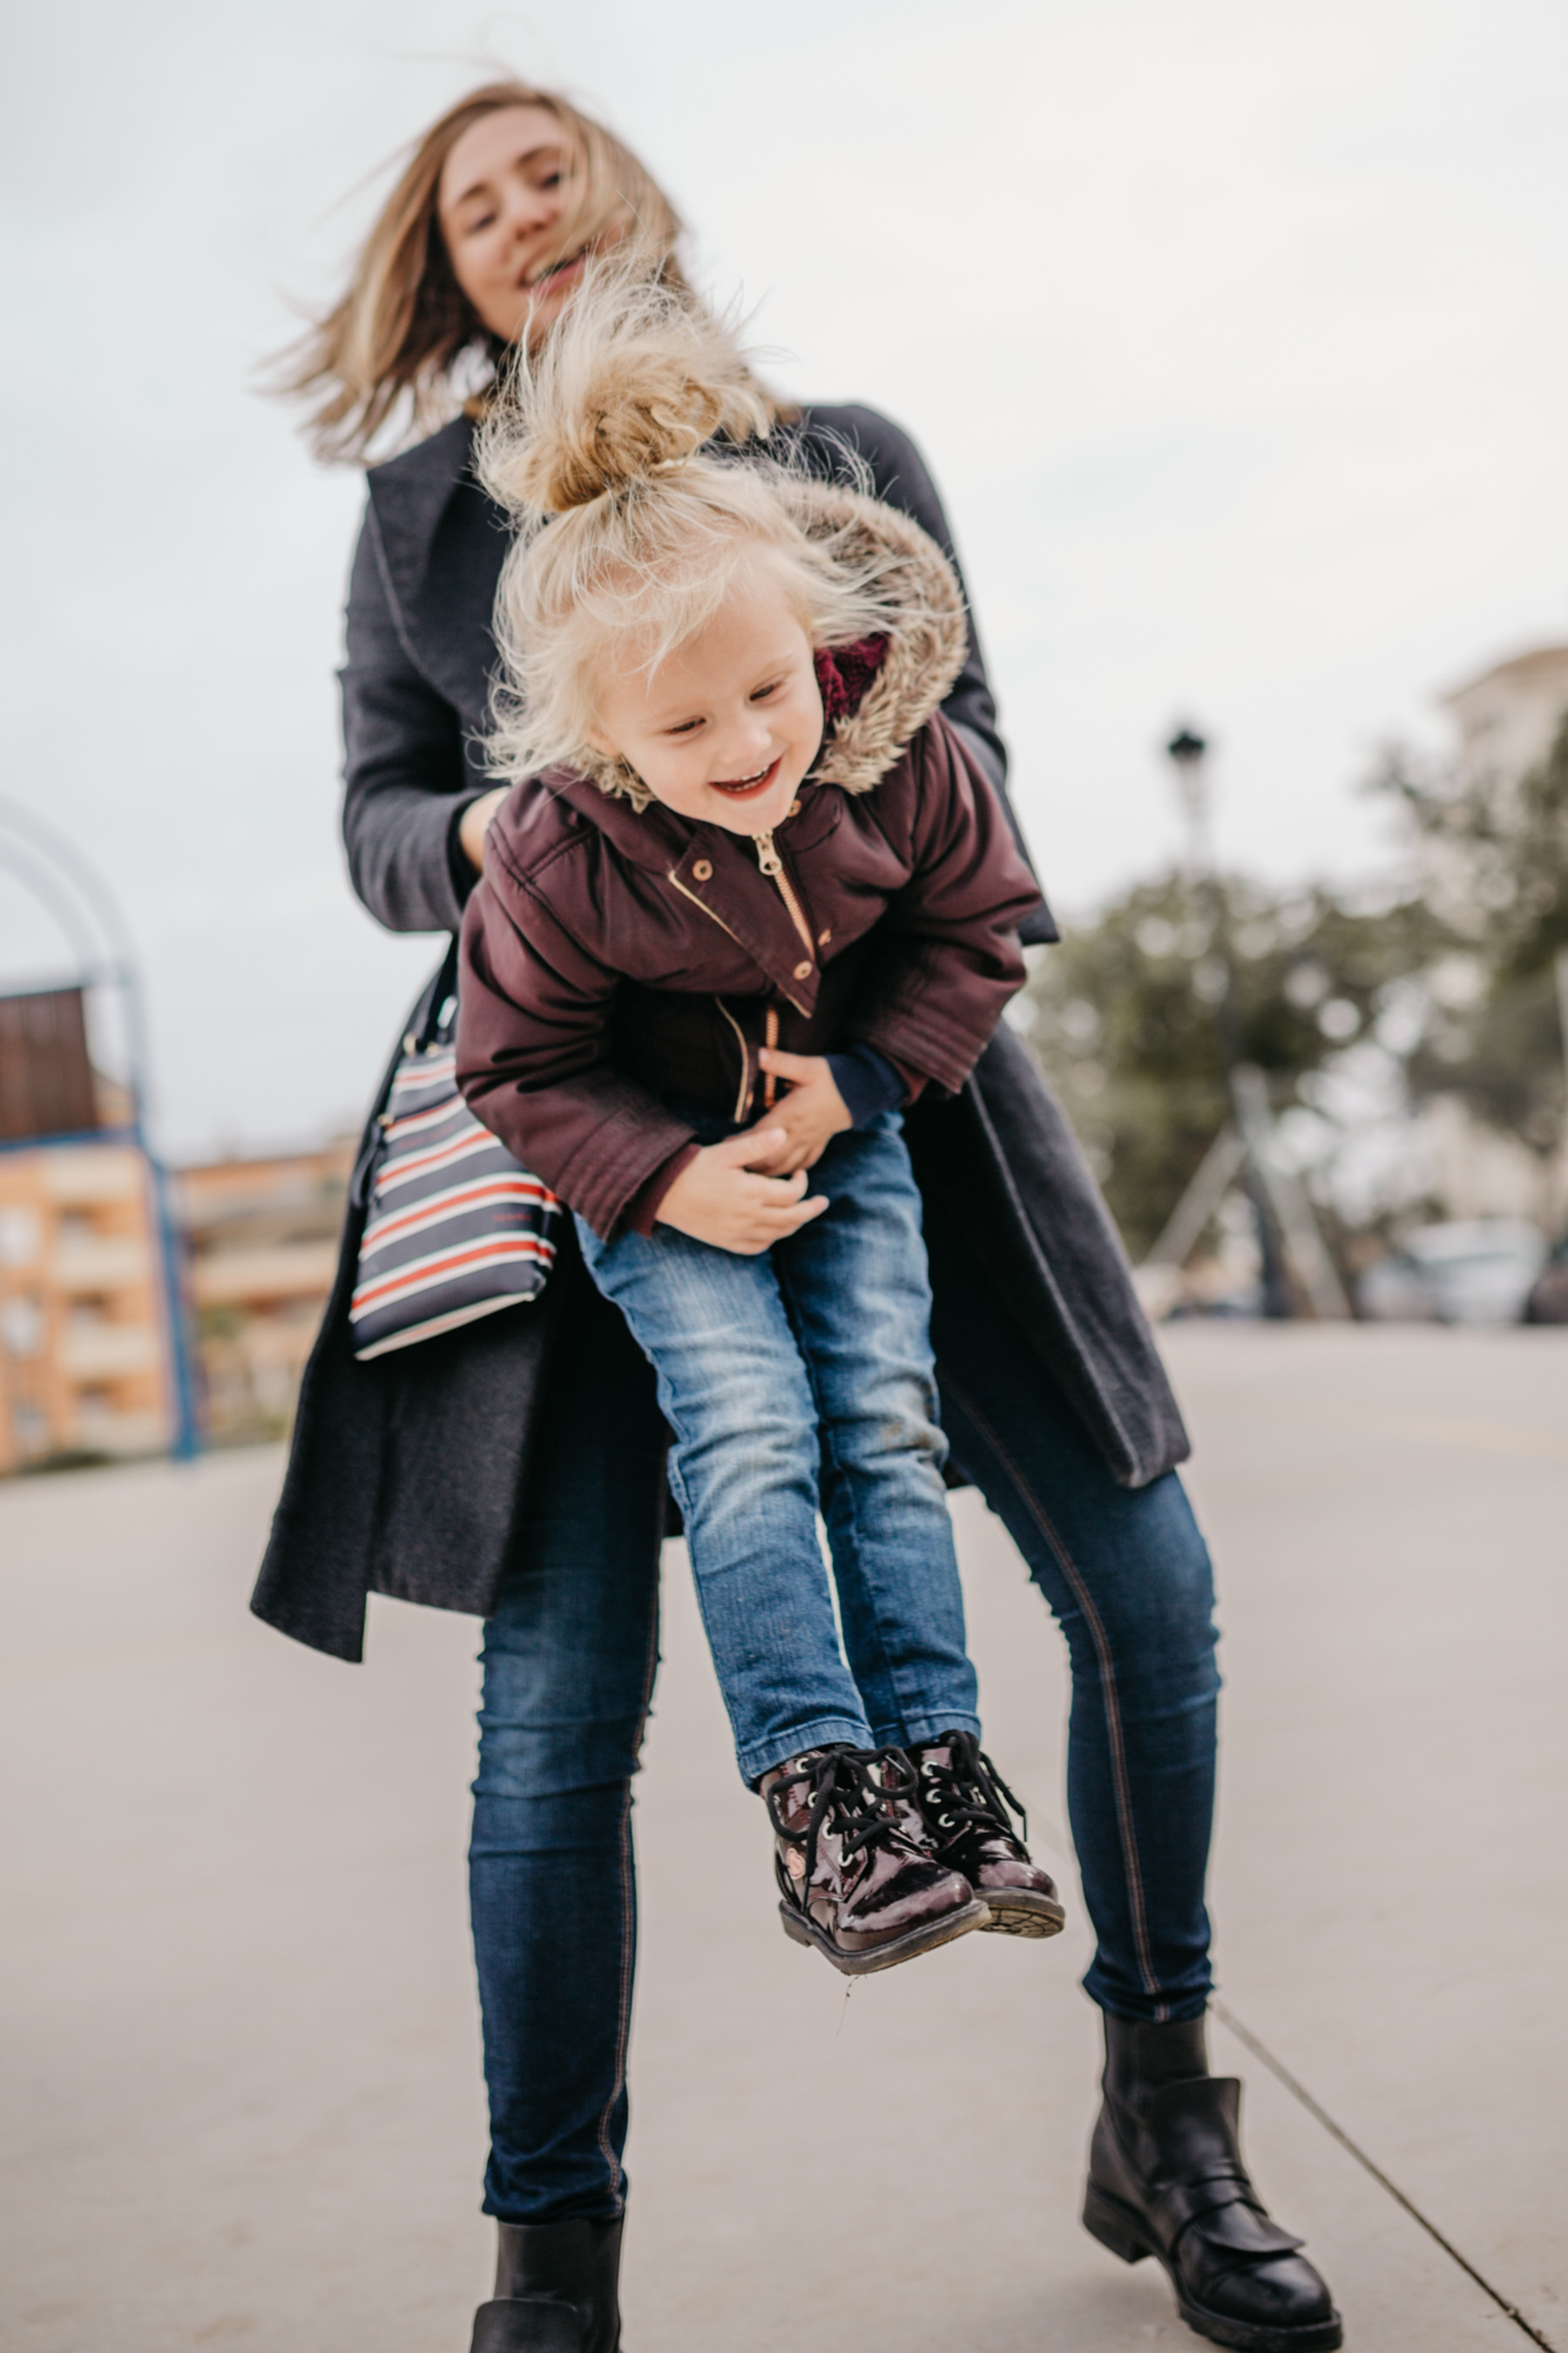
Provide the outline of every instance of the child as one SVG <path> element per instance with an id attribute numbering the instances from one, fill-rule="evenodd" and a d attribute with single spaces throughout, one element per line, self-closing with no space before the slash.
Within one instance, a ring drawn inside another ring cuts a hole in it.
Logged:
<path id="1" fill-rule="evenodd" d="M 859 495 L 746 458 L 740 447 L 772 420 L 727 331 L 680 297 L 619 269 L 590 284 L 485 430 L 485 482 L 521 520 L 497 610 L 503 662 L 492 762 L 517 786 L 495 818 L 463 931 L 457 1066 L 475 1113 L 572 1208 L 585 1262 L 655 1366 L 703 1619 L 745 1777 L 768 1803 L 784 1929 L 850 1974 L 891 1966 L 977 1927 L 1046 1936 L 1063 1923 L 1053 1885 L 1009 1830 L 1006 1792 L 982 1755 L 937 1429 L 920 1207 L 900 1113 L 927 1086 L 957 1091 L 1024 975 L 1015 926 L 1037 896 L 994 797 L 938 711 L 965 653 L 965 623 L 952 568 L 915 524 Z M 816 1531 L 819 1500 L 833 1556 L 843 1655 Z"/>

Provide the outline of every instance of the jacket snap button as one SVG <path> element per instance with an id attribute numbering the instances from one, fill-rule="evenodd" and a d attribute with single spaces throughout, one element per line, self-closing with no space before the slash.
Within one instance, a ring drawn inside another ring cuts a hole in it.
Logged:
<path id="1" fill-rule="evenodd" d="M 713 869 L 710 861 L 702 858 L 695 862 L 692 869 L 693 878 L 700 882 L 705 882 L 711 879 Z"/>
<path id="2" fill-rule="evenodd" d="M 796 798 L 790 805 L 786 812 L 786 818 L 793 818 L 800 814 L 801 805 L 800 799 Z"/>
<path id="3" fill-rule="evenodd" d="M 804 981 L 810 977 L 813 968 L 810 961 L 802 961 L 794 968 L 794 976 L 798 981 Z"/>
<path id="4" fill-rule="evenodd" d="M 825 927 L 818 934 L 818 946 L 826 946 L 830 943 L 832 936 L 831 927 Z"/>

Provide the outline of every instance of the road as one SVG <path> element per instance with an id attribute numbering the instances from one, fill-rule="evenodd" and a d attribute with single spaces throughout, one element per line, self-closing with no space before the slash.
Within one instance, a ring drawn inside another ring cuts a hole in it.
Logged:
<path id="1" fill-rule="evenodd" d="M 472 1622 L 378 1603 L 362 1670 L 314 1657 L 249 1620 L 243 1606 L 280 1470 L 273 1451 L 17 1482 L 0 1492 L 0 1744 L 5 1817 L 0 2116 L 0 2341 L 9 2353 L 461 2353 L 490 2254 L 477 2200 L 484 2131 L 461 1865 L 474 1682 Z M 1262 2188 L 1333 2278 L 1352 2347 L 1384 2353 L 1568 2345 L 1568 2045 L 1561 1984 L 1568 1923 L 1568 1334 L 1186 1328 L 1170 1352 L 1199 1445 L 1191 1482 L 1220 1567 L 1226 1697 L 1215 1903 L 1226 2017 L 1214 2030 L 1215 2064 L 1244 2073 L 1249 2152 Z M 980 1937 L 854 1989 L 778 1933 L 757 1803 L 737 1786 L 678 1546 L 667 1557 L 666 1658 L 637 1813 L 645 1891 L 625 2297 L 630 2353 L 1098 2353 L 1192 2345 L 1152 2265 L 1123 2269 L 1080 2232 L 1075 2210 L 1097 2063 L 1080 1905 L 1059 1830 L 1065 1683 L 1060 1644 L 1002 1531 L 969 1495 L 956 1508 L 988 1735 L 1074 1898 L 1069 1933 L 1045 1946 Z M 694 1943 L 689 1890 L 696 1878 L 727 1892 Z M 1348 2151 L 1338 2132 L 1426 2218 L 1430 2232 Z"/>

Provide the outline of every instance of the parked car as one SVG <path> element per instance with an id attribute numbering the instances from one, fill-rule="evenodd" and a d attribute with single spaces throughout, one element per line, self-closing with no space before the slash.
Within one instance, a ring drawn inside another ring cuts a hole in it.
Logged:
<path id="1" fill-rule="evenodd" d="M 1371 1321 L 1416 1320 L 1455 1324 L 1506 1325 L 1521 1322 L 1548 1254 L 1547 1240 L 1538 1229 L 1525 1221 L 1498 1219 L 1441 1223 L 1415 1229 L 1390 1256 L 1365 1271 L 1356 1288 L 1360 1313 Z"/>
<path id="2" fill-rule="evenodd" d="M 1539 1275 L 1529 1294 L 1524 1314 L 1525 1322 L 1535 1324 L 1568 1324 L 1568 1235 L 1559 1243 Z"/>

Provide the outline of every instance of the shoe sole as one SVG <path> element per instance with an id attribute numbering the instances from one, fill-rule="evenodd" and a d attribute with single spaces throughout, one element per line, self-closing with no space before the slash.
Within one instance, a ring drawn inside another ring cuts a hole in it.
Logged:
<path id="1" fill-rule="evenodd" d="M 1182 2318 L 1195 2334 L 1241 2353 L 1334 2353 L 1343 2343 L 1342 2322 L 1336 2313 L 1328 2319 L 1290 2327 L 1240 2321 L 1201 2306 L 1189 2296 L 1162 2246 L 1136 2211 L 1090 2181 L 1087 2184 L 1081 2220 L 1091 2236 L 1129 2265 L 1152 2254 L 1170 2278 Z"/>
<path id="2" fill-rule="evenodd" d="M 909 1932 L 886 1945 L 858 1952 L 847 1952 L 836 1946 L 826 1933 L 781 1900 L 780 1915 L 785 1935 L 796 1944 L 816 1950 L 842 1973 L 853 1976 L 874 1973 L 914 1958 L 989 1924 L 989 1906 L 977 1899 L 965 1907 Z"/>
<path id="3" fill-rule="evenodd" d="M 984 1897 L 992 1916 L 985 1924 L 986 1931 L 1036 1941 L 1059 1934 L 1065 1926 L 1065 1910 L 1058 1902 L 1027 1891 L 1016 1891 L 1005 1897 L 992 1896 Z"/>

